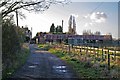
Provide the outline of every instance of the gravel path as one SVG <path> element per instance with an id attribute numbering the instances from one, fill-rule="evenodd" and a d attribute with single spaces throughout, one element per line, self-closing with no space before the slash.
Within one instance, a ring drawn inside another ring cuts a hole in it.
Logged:
<path id="1" fill-rule="evenodd" d="M 12 79 L 14 78 L 15 80 L 15 78 L 26 79 L 30 80 L 43 79 L 43 78 L 51 80 L 55 79 L 60 80 L 58 79 L 62 80 L 60 79 L 74 80 L 72 79 L 76 80 L 77 77 L 76 76 L 71 68 L 63 61 L 58 58 L 54 55 L 46 51 L 40 50 L 35 44 L 31 44 L 30 47 L 30 54 L 25 64 L 13 74 Z"/>

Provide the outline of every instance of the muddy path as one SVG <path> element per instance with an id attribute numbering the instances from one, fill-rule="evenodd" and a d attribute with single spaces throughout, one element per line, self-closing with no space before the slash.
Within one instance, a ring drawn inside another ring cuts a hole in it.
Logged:
<path id="1" fill-rule="evenodd" d="M 11 78 L 13 79 L 14 77 L 14 79 L 19 78 L 26 79 L 30 80 L 43 79 L 43 78 L 51 80 L 55 79 L 59 79 L 63 78 L 61 79 L 74 80 L 72 79 L 76 80 L 76 78 L 77 78 L 75 74 L 71 68 L 70 66 L 69 66 L 63 61 L 54 55 L 46 51 L 42 50 L 41 50 L 36 46 L 38 45 L 32 44 L 30 46 L 30 54 L 25 64 L 19 69 L 15 72 Z"/>

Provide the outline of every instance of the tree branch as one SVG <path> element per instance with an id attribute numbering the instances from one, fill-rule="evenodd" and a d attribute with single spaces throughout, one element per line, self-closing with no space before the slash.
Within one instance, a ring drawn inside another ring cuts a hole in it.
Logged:
<path id="1" fill-rule="evenodd" d="M 3 12 L 2 13 L 2 18 L 3 18 L 10 13 L 18 9 L 20 9 L 24 7 L 35 5 L 39 4 L 45 1 L 43 0 L 43 1 L 31 3 L 24 4 L 16 7 L 15 6 L 20 3 L 18 2 L 16 2 L 11 5 L 8 9 L 9 10 L 7 10 Z M 14 6 L 16 8 L 13 9 Z"/>
<path id="2" fill-rule="evenodd" d="M 61 1 L 55 0 L 51 0 L 45 1 L 47 0 L 42 0 L 37 2 L 33 1 L 27 2 L 23 2 L 22 0 L 20 1 L 16 1 L 9 4 L 6 2 L 5 1 L 1 3 L 3 4 L 0 5 L 0 7 L 4 7 L 4 9 L 2 9 L 2 18 L 6 17 L 9 13 L 16 11 L 15 10 L 23 8 L 24 9 L 30 11 L 34 11 L 32 10 L 37 11 L 44 11 L 44 10 L 49 8 L 50 6 L 50 4 L 54 4 L 61 3 L 59 4 L 63 3 L 64 4 L 65 3 L 66 5 L 65 1 L 66 2 L 70 0 Z"/>

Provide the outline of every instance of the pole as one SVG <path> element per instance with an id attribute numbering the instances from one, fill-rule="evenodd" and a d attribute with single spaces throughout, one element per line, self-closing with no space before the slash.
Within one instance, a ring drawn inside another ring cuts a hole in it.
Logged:
<path id="1" fill-rule="evenodd" d="M 69 56 L 70 54 L 70 43 L 68 47 L 69 47 Z"/>
<path id="2" fill-rule="evenodd" d="M 103 49 L 105 48 L 102 48 L 102 62 L 103 60 L 104 56 L 103 58 L 104 55 L 103 54 Z"/>
<path id="3" fill-rule="evenodd" d="M 109 48 L 108 51 L 108 70 L 110 73 L 110 59 Z"/>
<path id="4" fill-rule="evenodd" d="M 16 18 L 17 28 L 19 26 L 18 23 L 18 11 L 16 9 L 15 13 L 16 11 Z"/>

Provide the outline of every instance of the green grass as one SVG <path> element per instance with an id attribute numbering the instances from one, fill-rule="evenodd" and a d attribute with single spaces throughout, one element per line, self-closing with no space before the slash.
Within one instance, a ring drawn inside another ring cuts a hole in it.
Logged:
<path id="1" fill-rule="evenodd" d="M 88 68 L 83 67 L 85 66 L 85 63 L 79 62 L 81 63 L 77 63 L 77 61 L 70 61 L 69 63 L 75 66 L 74 67 L 74 68 L 79 75 L 77 76 L 82 77 L 93 78 L 100 77 L 100 72 L 98 71 L 96 70 L 98 69 Z"/>
<path id="2" fill-rule="evenodd" d="M 25 63 L 27 58 L 29 54 L 29 49 L 25 48 L 23 50 L 16 54 L 18 55 L 14 56 L 11 62 L 12 64 L 10 67 L 3 70 L 2 77 L 3 80 L 10 77 L 13 73 Z"/>
<path id="3" fill-rule="evenodd" d="M 96 50 L 94 51 L 99 53 L 98 54 L 92 53 L 92 54 L 90 53 L 86 54 L 86 51 L 82 51 L 81 53 L 78 51 L 79 52 L 74 52 L 74 48 L 73 50 L 72 48 L 70 54 L 67 53 L 66 51 L 67 51 L 66 49 L 61 51 L 60 50 L 62 49 L 58 48 L 54 48 L 56 49 L 50 49 L 49 51 L 54 54 L 56 55 L 63 60 L 64 60 L 71 65 L 76 72 L 77 72 L 79 77 L 95 78 L 100 78 L 104 77 L 104 78 L 108 77 L 108 66 L 107 53 L 105 57 L 105 54 L 102 59 L 102 50 Z M 118 75 L 120 76 L 119 71 L 120 73 L 120 68 L 119 63 L 114 61 L 115 60 L 110 60 L 110 70 L 111 68 L 110 73 L 111 76 L 115 75 L 114 76 L 114 77 Z M 85 68 L 85 66 L 87 63 L 88 61 L 92 66 L 93 67 L 87 68 Z M 90 58 L 91 60 L 84 61 L 86 57 L 87 58 L 89 59 Z M 119 58 L 118 54 L 120 53 L 118 53 L 116 58 L 118 59 Z M 93 66 L 97 65 L 98 65 L 97 70 L 96 67 Z M 79 58 L 76 58 L 76 56 L 78 57 L 79 55 L 81 56 Z M 112 71 L 112 70 L 116 70 L 115 71 L 113 74 Z M 108 53 L 111 54 L 112 54 L 112 52 Z M 91 51 L 90 48 L 89 51 Z M 104 51 L 103 55 L 105 53 Z M 81 54 L 83 54 L 81 55 L 79 54 Z M 115 72 L 116 74 L 114 74 Z"/>
<path id="4" fill-rule="evenodd" d="M 48 44 L 38 44 L 38 48 L 46 50 L 48 50 L 52 47 Z"/>
<path id="5" fill-rule="evenodd" d="M 90 68 L 86 68 L 84 67 L 86 63 L 87 62 L 82 62 L 74 58 L 70 58 L 72 57 L 68 54 L 64 53 L 61 51 L 53 49 L 51 49 L 48 51 L 54 54 L 63 60 L 64 60 L 69 64 L 71 65 L 78 75 L 78 77 L 82 78 L 80 77 L 87 78 L 85 77 L 90 78 L 94 78 L 99 77 L 97 78 L 101 77 L 100 72 L 100 70 L 98 69 Z"/>

